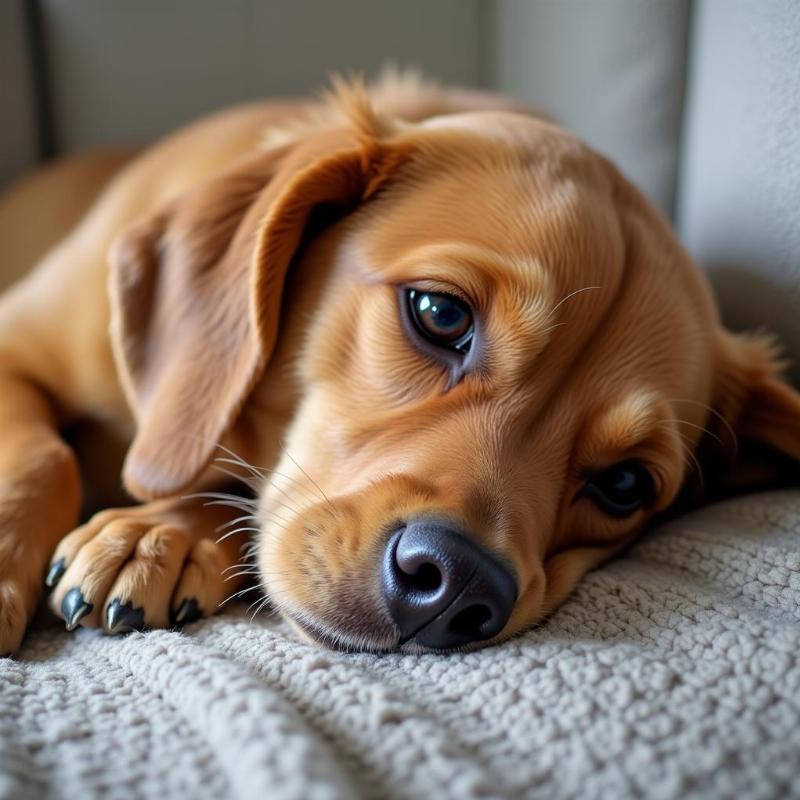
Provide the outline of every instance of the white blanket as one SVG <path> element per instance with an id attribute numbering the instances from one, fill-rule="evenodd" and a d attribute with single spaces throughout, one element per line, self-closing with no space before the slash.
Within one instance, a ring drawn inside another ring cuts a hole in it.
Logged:
<path id="1" fill-rule="evenodd" d="M 194 626 L 185 633 L 155 632 L 114 639 L 83 629 L 72 636 L 52 626 L 38 627 L 17 660 L 0 660 L 0 798 L 226 798 L 548 798 L 800 798 L 800 492 L 781 492 L 735 500 L 678 520 L 650 535 L 624 557 L 587 576 L 573 596 L 544 626 L 500 647 L 457 656 L 369 656 L 325 652 L 295 640 L 282 622 L 267 616 L 251 622 L 242 608 Z"/>

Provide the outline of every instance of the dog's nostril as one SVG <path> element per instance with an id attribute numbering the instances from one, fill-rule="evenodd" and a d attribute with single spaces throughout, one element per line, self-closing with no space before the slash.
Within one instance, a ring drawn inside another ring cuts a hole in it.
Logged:
<path id="1" fill-rule="evenodd" d="M 475 638 L 480 636 L 482 627 L 491 619 L 492 613 L 488 606 L 481 604 L 474 604 L 460 611 L 453 617 L 448 626 L 451 632 L 460 636 Z"/>
<path id="2" fill-rule="evenodd" d="M 414 574 L 404 573 L 406 576 L 406 582 L 410 588 L 423 592 L 432 592 L 439 588 L 442 582 L 442 576 L 438 567 L 432 563 L 422 563 Z"/>

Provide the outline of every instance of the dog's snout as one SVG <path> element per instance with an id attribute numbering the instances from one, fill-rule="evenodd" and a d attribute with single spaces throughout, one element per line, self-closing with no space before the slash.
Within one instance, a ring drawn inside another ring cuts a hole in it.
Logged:
<path id="1" fill-rule="evenodd" d="M 444 524 L 427 520 L 418 520 L 409 523 L 391 537 L 383 563 L 383 592 L 390 614 L 404 641 L 413 640 L 423 646 L 438 649 L 445 649 L 492 638 L 502 630 L 511 615 L 517 592 L 516 582 L 509 572 L 485 551 L 458 532 Z"/>

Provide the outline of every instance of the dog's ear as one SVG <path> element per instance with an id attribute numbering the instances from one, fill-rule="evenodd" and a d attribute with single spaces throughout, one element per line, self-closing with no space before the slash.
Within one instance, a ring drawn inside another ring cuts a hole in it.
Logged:
<path id="1" fill-rule="evenodd" d="M 374 194 L 405 157 L 400 147 L 359 130 L 343 129 L 315 134 L 271 152 L 261 152 L 193 190 L 125 233 L 112 249 L 110 285 L 112 339 L 118 369 L 139 426 L 126 460 L 123 481 L 130 492 L 141 499 L 170 495 L 189 487 L 210 461 L 216 444 L 232 423 L 268 361 L 276 343 L 282 290 L 287 270 L 313 211 L 319 206 L 346 211 Z"/>
<path id="2" fill-rule="evenodd" d="M 800 462 L 800 394 L 780 376 L 784 366 L 778 356 L 778 349 L 770 337 L 758 334 L 734 334 L 721 329 L 717 339 L 715 384 L 712 415 L 706 423 L 710 433 L 700 445 L 701 462 L 705 463 L 712 488 L 722 495 L 771 484 L 786 478 L 787 470 L 796 471 L 795 463 Z"/>

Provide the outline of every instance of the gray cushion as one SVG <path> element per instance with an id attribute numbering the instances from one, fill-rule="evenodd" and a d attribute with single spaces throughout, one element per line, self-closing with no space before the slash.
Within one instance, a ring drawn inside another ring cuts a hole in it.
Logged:
<path id="1" fill-rule="evenodd" d="M 25 34 L 22 15 L 22 4 L 15 2 L 0 2 L 0 77 L 2 92 L 0 135 L 0 184 L 19 175 L 35 163 L 37 143 L 34 121 L 33 90 L 25 44 Z"/>
<path id="2" fill-rule="evenodd" d="M 750 1 L 704 0 L 696 8 L 691 56 L 691 78 L 688 92 L 679 207 L 679 231 L 692 252 L 709 271 L 728 322 L 735 328 L 766 327 L 781 335 L 796 363 L 800 360 L 800 4 L 793 0 Z M 794 376 L 800 379 L 800 369 L 795 365 Z"/>
<path id="3" fill-rule="evenodd" d="M 687 0 L 605 0 L 591 3 L 584 0 L 499 0 L 489 5 L 489 26 L 484 33 L 489 83 L 536 104 L 610 156 L 668 215 L 672 210 L 680 133 L 688 15 Z"/>

